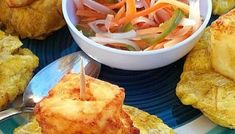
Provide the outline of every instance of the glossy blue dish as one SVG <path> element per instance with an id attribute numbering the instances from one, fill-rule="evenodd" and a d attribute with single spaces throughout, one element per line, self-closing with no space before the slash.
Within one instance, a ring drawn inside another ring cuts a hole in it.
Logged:
<path id="1" fill-rule="evenodd" d="M 128 71 L 116 69 L 111 68 L 103 65 L 101 71 L 99 78 L 100 79 L 113 83 L 125 88 L 126 94 L 125 104 L 137 107 L 151 114 L 156 115 L 172 128 L 178 128 L 201 116 L 200 112 L 190 106 L 186 106 L 181 103 L 178 99 L 175 94 L 175 88 L 180 77 L 182 71 L 185 58 L 183 58 L 178 61 L 168 66 L 157 69 L 145 71 Z M 52 35 L 45 40 L 42 41 L 23 39 L 24 47 L 31 49 L 40 59 L 40 65 L 35 73 L 41 69 L 45 66 L 58 58 L 68 54 L 80 50 L 80 48 L 75 43 L 69 33 L 68 29 L 65 27 Z M 26 122 L 25 118 L 21 116 L 15 116 L 0 122 L 0 130 L 5 134 L 10 134 L 13 132 L 14 128 Z M 218 134 L 222 134 L 226 132 L 235 133 L 234 131 L 223 128 L 217 127 L 207 133 L 214 133 L 216 130 Z M 211 21 L 215 19 L 215 15 L 211 20 Z M 214 127 L 215 125 L 210 126 Z"/>

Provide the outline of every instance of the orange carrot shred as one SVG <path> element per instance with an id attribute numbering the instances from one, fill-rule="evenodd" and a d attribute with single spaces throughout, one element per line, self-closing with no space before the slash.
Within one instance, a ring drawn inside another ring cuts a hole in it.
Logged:
<path id="1" fill-rule="evenodd" d="M 126 0 L 126 15 L 131 15 L 136 13 L 136 11 L 135 0 Z"/>
<path id="2" fill-rule="evenodd" d="M 126 0 L 123 0 L 119 2 L 108 6 L 110 9 L 117 9 L 123 7 L 125 4 Z"/>
<path id="3" fill-rule="evenodd" d="M 81 16 L 92 17 L 101 18 L 105 18 L 105 15 L 91 10 L 89 10 L 81 9 L 77 11 L 76 14 L 76 15 Z"/>
<path id="4" fill-rule="evenodd" d="M 145 0 L 147 5 L 150 6 L 150 4 L 151 0 Z"/>
<path id="5" fill-rule="evenodd" d="M 158 9 L 163 8 L 169 4 L 161 3 L 159 4 L 157 4 L 149 8 L 148 8 L 145 10 L 140 11 L 135 13 L 136 14 L 127 15 L 119 20 L 117 23 L 118 24 L 128 23 L 129 22 L 135 18 L 142 16 L 145 16 Z"/>
<path id="6" fill-rule="evenodd" d="M 171 47 L 189 37 L 194 31 L 193 26 L 189 26 L 185 23 L 181 23 L 177 25 L 178 26 L 159 42 L 154 44 L 150 44 L 144 39 L 149 38 L 153 38 L 159 36 L 163 31 L 164 33 L 164 28 L 159 25 L 170 19 L 177 8 L 177 10 L 181 9 L 186 15 L 191 14 L 191 7 L 186 3 L 182 2 L 183 0 L 157 0 L 150 8 L 151 0 L 143 0 L 145 8 L 136 8 L 136 0 L 120 0 L 116 3 L 112 3 L 106 0 L 94 0 L 97 2 L 102 4 L 115 12 L 115 13 L 110 20 L 106 19 L 108 14 L 98 12 L 84 5 L 83 4 L 83 8 L 77 8 L 76 14 L 80 21 L 78 25 L 80 26 L 89 27 L 88 22 L 99 20 L 104 20 L 105 24 L 101 23 L 102 24 L 98 24 L 94 27 L 104 32 L 119 33 L 122 26 L 131 22 L 134 28 L 135 34 L 127 39 L 137 44 L 141 50 L 145 51 L 149 51 L 154 50 Z M 133 51 L 128 45 L 121 43 L 111 43 L 106 45 L 106 46 L 118 49 L 126 50 Z M 94 33 L 96 37 L 100 37 L 105 36 L 98 33 Z M 139 21 L 140 17 L 148 18 L 143 21 Z M 106 23 L 110 23 L 110 27 L 108 29 L 106 26 Z M 150 21 L 155 21 L 151 24 Z M 197 24 L 200 25 L 200 23 Z"/>
<path id="7" fill-rule="evenodd" d="M 149 47 L 148 43 L 142 40 L 134 40 L 134 41 L 142 50 L 147 48 L 148 47 Z"/>
<path id="8" fill-rule="evenodd" d="M 156 50 L 164 47 L 164 44 L 167 42 L 162 42 L 160 43 L 159 43 L 155 45 L 154 45 L 153 49 Z"/>
<path id="9" fill-rule="evenodd" d="M 113 19 L 118 20 L 125 15 L 125 5 L 122 7 L 121 7 L 115 16 L 115 18 Z"/>

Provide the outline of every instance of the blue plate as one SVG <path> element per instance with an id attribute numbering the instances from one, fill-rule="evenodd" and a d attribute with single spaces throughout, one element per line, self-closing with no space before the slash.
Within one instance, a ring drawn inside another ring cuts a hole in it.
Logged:
<path id="1" fill-rule="evenodd" d="M 185 58 L 183 58 L 178 61 L 172 64 L 162 68 L 146 71 L 128 71 L 116 69 L 111 68 L 103 65 L 99 79 L 107 81 L 125 88 L 126 90 L 126 95 L 125 104 L 137 107 L 151 114 L 156 115 L 162 119 L 168 125 L 173 128 L 179 128 L 183 125 L 201 116 L 200 112 L 190 106 L 186 106 L 181 103 L 178 99 L 175 94 L 175 90 L 177 83 L 180 79 Z M 31 49 L 40 59 L 40 65 L 36 72 L 58 58 L 73 52 L 80 50 L 72 38 L 67 28 L 65 27 L 52 35 L 45 40 L 41 41 L 35 40 L 28 40 L 30 39 L 23 40 L 24 47 Z M 10 134 L 13 132 L 14 128 L 25 122 L 25 119 L 20 116 L 16 116 L 3 121 L 0 124 L 0 129 L 6 134 Z"/>

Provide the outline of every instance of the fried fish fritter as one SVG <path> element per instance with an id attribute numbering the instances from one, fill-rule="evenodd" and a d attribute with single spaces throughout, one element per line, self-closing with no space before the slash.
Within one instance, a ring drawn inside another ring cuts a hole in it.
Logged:
<path id="1" fill-rule="evenodd" d="M 216 71 L 234 80 L 235 82 L 235 44 L 234 46 L 235 40 L 235 8 L 228 13 L 224 15 L 223 15 L 213 23 L 212 22 L 211 29 L 211 46 L 210 44 L 211 59 L 212 65 L 215 70 Z"/>
<path id="2" fill-rule="evenodd" d="M 129 106 L 125 106 L 124 104 L 123 108 L 127 113 L 133 121 L 134 126 L 138 128 L 140 130 L 140 134 L 174 134 L 174 131 L 162 122 L 162 120 L 156 117 L 136 108 Z M 14 130 L 14 134 L 29 134 L 27 133 L 34 134 L 41 134 L 41 128 L 40 128 L 38 123 L 34 117 L 32 120 L 32 121 L 24 125 L 19 127 Z"/>
<path id="3" fill-rule="evenodd" d="M 14 130 L 13 134 L 42 134 L 41 129 L 38 123 L 34 117 L 33 118 L 29 123 L 28 121 L 28 123 L 18 127 Z"/>
<path id="4" fill-rule="evenodd" d="M 235 81 L 232 80 L 214 71 L 211 62 L 210 52 L 208 48 L 211 44 L 211 31 L 209 27 L 206 31 L 200 40 L 195 47 L 190 53 L 187 57 L 184 66 L 183 72 L 181 76 L 181 79 L 177 86 L 176 90 L 176 94 L 183 104 L 187 105 L 191 105 L 195 108 L 200 109 L 202 113 L 215 123 L 225 127 L 231 128 L 235 128 Z M 220 40 L 227 40 L 226 36 Z M 235 42 L 230 42 L 233 43 Z M 219 44 L 222 45 L 224 44 Z"/>
<path id="5" fill-rule="evenodd" d="M 175 132 L 165 124 L 164 124 L 162 120 L 153 115 L 151 115 L 148 113 L 138 109 L 134 107 L 123 105 L 124 111 L 126 111 L 132 120 L 135 127 L 136 127 L 140 130 L 140 134 L 175 134 Z"/>
<path id="6" fill-rule="evenodd" d="M 62 6 L 60 5 L 62 4 L 61 0 L 0 0 L 0 22 L 4 23 L 5 28 L 5 32 L 12 34 L 16 34 L 23 38 L 39 39 L 43 39 L 49 35 L 51 33 L 59 29 L 65 25 L 65 24 L 61 10 Z"/>
<path id="7" fill-rule="evenodd" d="M 18 38 L 13 36 L 6 35 L 4 32 L 0 31 L 0 111 L 4 108 L 11 102 L 19 95 L 22 94 L 27 84 L 31 78 L 32 76 L 33 71 L 38 65 L 38 59 L 31 51 L 27 49 L 23 49 L 19 48 L 22 44 Z"/>
<path id="8" fill-rule="evenodd" d="M 122 108 L 123 102 L 125 95 L 124 90 L 119 87 L 103 81 L 92 78 L 93 77 L 86 76 L 86 99 L 84 100 L 80 99 L 80 75 L 76 74 L 66 74 L 61 80 L 51 91 L 50 89 L 49 95 L 43 99 L 43 100 L 36 104 L 35 109 L 35 115 L 38 122 L 44 134 L 64 134 L 66 131 L 66 134 L 139 134 L 139 130 L 133 126 L 133 123 L 129 116 Z"/>
<path id="9" fill-rule="evenodd" d="M 226 13 L 228 12 L 235 7 L 235 0 L 212 0 L 213 10 L 213 14 L 217 15 L 221 15 Z"/>
<path id="10" fill-rule="evenodd" d="M 8 5 L 8 6 L 12 8 L 13 7 L 22 7 L 30 4 L 36 0 L 6 0 L 6 1 Z"/>

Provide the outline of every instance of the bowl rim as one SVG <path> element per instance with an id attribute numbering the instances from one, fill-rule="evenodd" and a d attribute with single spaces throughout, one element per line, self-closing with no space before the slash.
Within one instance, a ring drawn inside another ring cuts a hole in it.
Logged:
<path id="1" fill-rule="evenodd" d="M 212 9 L 212 4 L 211 0 L 206 0 L 208 4 L 208 11 L 202 24 L 197 31 L 192 34 L 191 36 L 184 40 L 178 43 L 171 47 L 162 49 L 147 51 L 129 51 L 121 50 L 105 46 L 95 42 L 84 35 L 80 32 L 79 32 L 75 26 L 71 21 L 68 14 L 67 9 L 67 5 L 68 1 L 73 1 L 71 0 L 62 0 L 62 12 L 66 22 L 70 30 L 87 42 L 91 45 L 100 49 L 114 53 L 118 54 L 131 55 L 139 55 L 143 56 L 144 55 L 159 54 L 163 53 L 168 52 L 174 49 L 177 49 L 183 46 L 183 45 L 187 45 L 189 43 L 201 33 L 206 27 L 211 17 Z M 200 0 L 203 1 L 205 0 Z"/>

